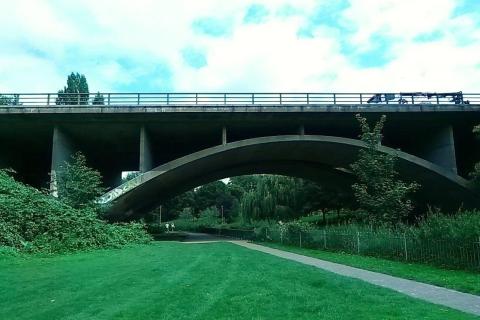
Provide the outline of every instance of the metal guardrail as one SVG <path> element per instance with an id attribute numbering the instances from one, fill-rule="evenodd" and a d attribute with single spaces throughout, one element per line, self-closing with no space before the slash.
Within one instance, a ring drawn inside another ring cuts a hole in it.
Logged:
<path id="1" fill-rule="evenodd" d="M 100 107 L 105 106 L 261 106 L 269 105 L 273 106 L 308 105 L 312 106 L 321 105 L 400 105 L 432 105 L 455 104 L 459 105 L 470 104 L 480 104 L 480 93 L 452 93 L 446 94 L 438 93 L 421 93 L 416 93 L 92 93 L 88 94 L 74 93 L 0 93 L 0 107 L 19 107 L 40 106 L 59 107 L 67 105 L 92 106 Z"/>

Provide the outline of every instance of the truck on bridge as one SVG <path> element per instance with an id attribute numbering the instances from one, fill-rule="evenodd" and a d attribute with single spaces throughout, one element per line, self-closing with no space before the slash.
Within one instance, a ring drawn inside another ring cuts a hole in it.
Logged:
<path id="1" fill-rule="evenodd" d="M 422 92 L 412 92 L 390 93 L 381 93 L 375 94 L 367 100 L 367 103 L 372 104 L 387 104 L 391 101 L 391 103 L 406 104 L 410 103 L 415 104 L 469 104 L 469 101 L 464 99 L 462 91 L 456 92 L 446 92 L 442 93 Z M 432 102 L 431 98 L 434 98 L 433 102 Z"/>

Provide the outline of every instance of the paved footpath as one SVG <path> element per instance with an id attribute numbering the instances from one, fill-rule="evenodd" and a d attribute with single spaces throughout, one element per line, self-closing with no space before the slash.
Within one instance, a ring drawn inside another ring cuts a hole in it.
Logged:
<path id="1" fill-rule="evenodd" d="M 420 299 L 436 304 L 442 305 L 468 313 L 480 316 L 480 296 L 460 292 L 453 290 L 409 280 L 369 271 L 326 261 L 289 252 L 250 243 L 245 241 L 230 241 L 230 242 L 250 249 L 259 251 L 270 254 L 275 256 L 313 266 L 344 276 L 355 278 L 383 287 Z"/>

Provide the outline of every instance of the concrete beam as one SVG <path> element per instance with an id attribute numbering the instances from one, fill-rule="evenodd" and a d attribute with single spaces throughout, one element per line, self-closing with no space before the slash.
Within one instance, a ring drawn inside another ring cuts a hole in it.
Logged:
<path id="1" fill-rule="evenodd" d="M 146 172 L 152 169 L 154 165 L 153 162 L 153 157 L 152 148 L 149 135 L 145 127 L 146 126 L 142 126 L 140 132 L 140 140 L 139 163 L 139 170 L 142 172 Z"/>
<path id="2" fill-rule="evenodd" d="M 51 171 L 50 182 L 50 188 L 51 192 L 54 196 L 58 196 L 57 189 L 57 175 L 66 161 L 69 161 L 74 152 L 74 147 L 69 136 L 56 125 L 53 130 L 52 145 Z"/>
<path id="3" fill-rule="evenodd" d="M 425 157 L 428 160 L 444 168 L 452 171 L 457 173 L 457 165 L 455 151 L 455 144 L 454 140 L 453 129 L 451 125 L 447 125 L 449 126 L 442 127 L 432 133 L 432 135 L 429 139 L 430 141 L 426 144 Z"/>
<path id="4" fill-rule="evenodd" d="M 222 145 L 226 145 L 227 143 L 227 130 L 225 126 L 223 126 L 222 129 Z"/>

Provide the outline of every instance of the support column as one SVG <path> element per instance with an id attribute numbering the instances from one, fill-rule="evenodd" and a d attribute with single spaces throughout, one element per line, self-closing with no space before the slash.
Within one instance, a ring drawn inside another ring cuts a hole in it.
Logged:
<path id="1" fill-rule="evenodd" d="M 144 125 L 141 127 L 140 136 L 140 143 L 139 164 L 139 168 L 140 172 L 146 172 L 152 169 L 153 167 L 153 157 L 150 139 L 149 135 Z"/>
<path id="2" fill-rule="evenodd" d="M 305 135 L 305 128 L 303 124 L 301 124 L 298 129 L 298 134 L 301 135 Z"/>
<path id="3" fill-rule="evenodd" d="M 57 175 L 59 171 L 66 161 L 69 161 L 74 151 L 74 147 L 70 139 L 59 127 L 55 126 L 53 131 L 52 146 L 51 170 L 50 183 L 50 189 L 53 196 L 58 196 L 57 187 Z"/>
<path id="4" fill-rule="evenodd" d="M 227 143 L 227 130 L 225 126 L 223 126 L 222 129 L 222 145 L 226 145 Z"/>
<path id="5" fill-rule="evenodd" d="M 426 147 L 426 159 L 440 166 L 457 173 L 457 169 L 454 138 L 452 125 L 449 125 L 438 129 L 439 130 L 433 133 L 427 146 Z"/>

